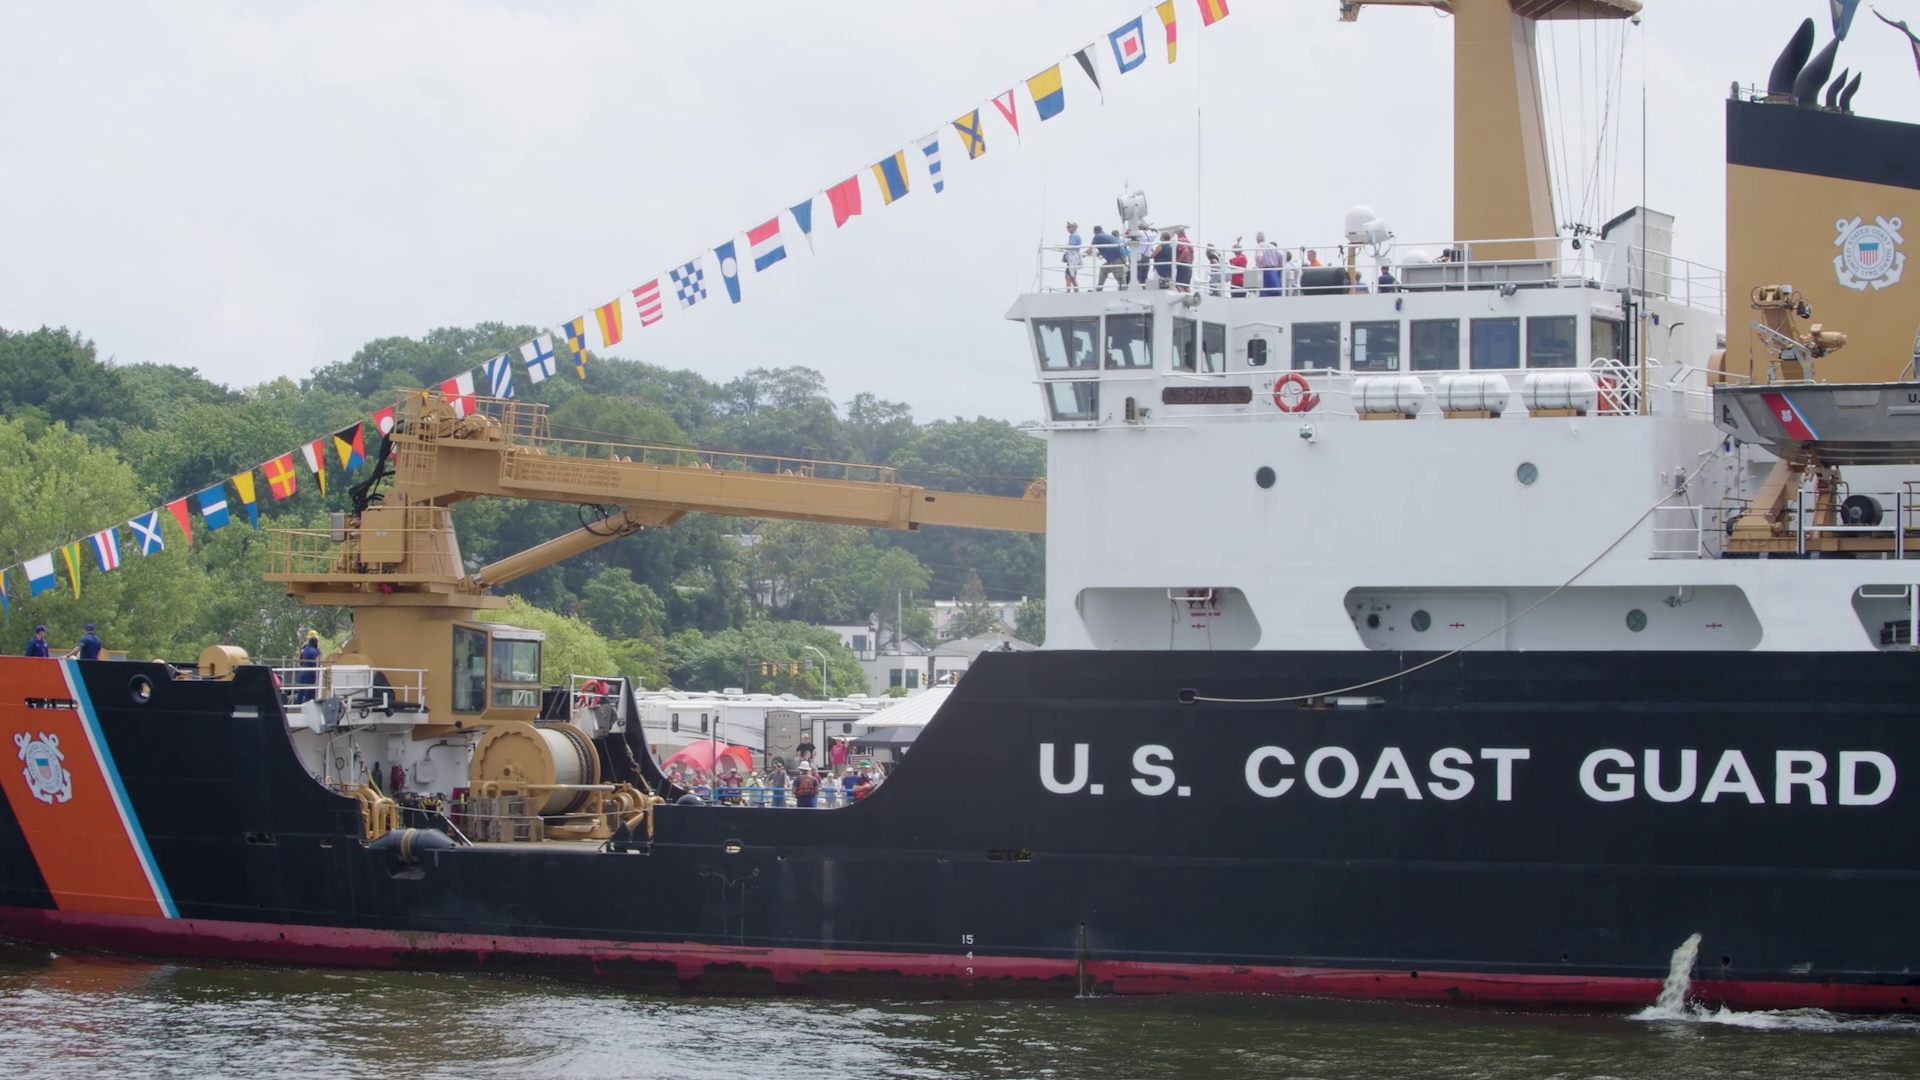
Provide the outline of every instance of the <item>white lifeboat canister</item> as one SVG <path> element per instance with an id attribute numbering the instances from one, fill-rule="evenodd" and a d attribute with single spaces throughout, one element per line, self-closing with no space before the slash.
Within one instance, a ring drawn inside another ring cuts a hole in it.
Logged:
<path id="1" fill-rule="evenodd" d="M 1579 371 L 1530 373 L 1524 380 L 1521 391 L 1522 402 L 1529 412 L 1548 410 L 1573 410 L 1583 415 L 1589 415 L 1597 411 L 1599 389 L 1596 381 L 1590 373 Z"/>
<path id="2" fill-rule="evenodd" d="M 1426 397 L 1426 388 L 1419 378 L 1411 376 L 1363 376 L 1355 378 L 1352 389 L 1352 397 L 1355 410 L 1363 414 L 1398 414 L 1410 416 L 1418 414 Z"/>
<path id="3" fill-rule="evenodd" d="M 1436 397 L 1442 412 L 1485 412 L 1497 416 L 1504 412 L 1511 395 L 1511 388 L 1504 375 L 1488 373 L 1476 373 L 1442 376 L 1436 388 Z"/>

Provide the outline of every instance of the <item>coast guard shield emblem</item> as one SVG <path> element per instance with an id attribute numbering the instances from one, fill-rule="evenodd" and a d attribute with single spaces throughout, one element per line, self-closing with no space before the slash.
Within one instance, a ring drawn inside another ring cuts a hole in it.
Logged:
<path id="1" fill-rule="evenodd" d="M 25 763 L 23 775 L 33 796 L 48 804 L 68 802 L 72 796 L 72 774 L 65 769 L 57 735 L 41 733 L 36 739 L 23 733 L 14 737 L 20 760 Z"/>
<path id="2" fill-rule="evenodd" d="M 1837 237 L 1835 243 L 1841 250 L 1833 260 L 1839 284 L 1863 292 L 1870 284 L 1876 291 L 1898 283 L 1902 275 L 1906 256 L 1898 248 L 1903 243 L 1901 218 L 1876 217 L 1875 223 L 1864 223 L 1862 218 L 1836 220 Z"/>

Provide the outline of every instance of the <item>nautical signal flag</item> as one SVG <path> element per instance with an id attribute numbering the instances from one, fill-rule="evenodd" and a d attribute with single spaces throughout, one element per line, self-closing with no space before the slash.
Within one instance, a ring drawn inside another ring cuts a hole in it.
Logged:
<path id="1" fill-rule="evenodd" d="M 1146 53 L 1142 15 L 1109 33 L 1109 39 L 1119 71 L 1124 74 L 1133 70 L 1145 62 Z"/>
<path id="2" fill-rule="evenodd" d="M 746 235 L 750 246 L 750 252 L 756 272 L 763 272 L 787 256 L 780 233 L 780 220 L 777 216 L 755 228 L 749 229 Z"/>
<path id="3" fill-rule="evenodd" d="M 260 468 L 268 480 L 270 492 L 276 500 L 282 500 L 292 497 L 297 491 L 297 475 L 295 471 L 292 454 L 288 453 L 264 463 Z"/>
<path id="4" fill-rule="evenodd" d="M 0 617 L 7 617 L 10 613 L 10 609 L 5 570 L 4 568 L 0 568 Z"/>
<path id="5" fill-rule="evenodd" d="M 217 485 L 197 493 L 196 497 L 203 517 L 210 531 L 225 527 L 229 520 L 228 506 L 223 485 Z"/>
<path id="6" fill-rule="evenodd" d="M 941 173 L 941 163 L 937 132 L 921 138 L 918 144 L 925 158 L 933 191 L 937 194 L 943 191 L 944 183 Z"/>
<path id="7" fill-rule="evenodd" d="M 258 515 L 256 491 L 252 470 L 233 476 L 231 480 L 238 495 L 247 512 L 252 527 L 258 529 Z"/>
<path id="8" fill-rule="evenodd" d="M 655 278 L 632 290 L 636 311 L 643 328 L 658 322 L 663 318 L 662 304 L 659 293 L 659 279 Z"/>
<path id="9" fill-rule="evenodd" d="M 55 587 L 56 583 L 55 570 L 51 552 L 24 561 L 23 568 L 28 576 L 30 597 L 35 597 Z"/>
<path id="10" fill-rule="evenodd" d="M 82 558 L 81 542 L 75 541 L 60 548 L 60 552 L 69 572 L 69 579 L 75 599 L 80 597 L 81 591 L 79 571 Z"/>
<path id="11" fill-rule="evenodd" d="M 884 204 L 888 205 L 909 192 L 909 184 L 906 173 L 906 161 L 904 151 L 897 151 L 890 156 L 875 164 L 871 168 L 878 181 Z"/>
<path id="12" fill-rule="evenodd" d="M 812 227 L 811 212 L 814 204 L 811 197 L 801 203 L 791 206 L 789 210 L 803 236 L 807 241 L 811 253 L 813 249 L 811 237 Z"/>
<path id="13" fill-rule="evenodd" d="M 985 153 L 987 148 L 979 110 L 975 109 L 968 114 L 952 121 L 952 125 L 961 137 L 969 159 L 976 159 Z"/>
<path id="14" fill-rule="evenodd" d="M 836 227 L 842 227 L 852 217 L 861 213 L 861 197 L 858 174 L 827 189 L 826 193 L 829 199 Z"/>
<path id="15" fill-rule="evenodd" d="M 512 398 L 514 394 L 512 375 L 512 353 L 503 353 L 487 362 L 485 369 L 488 382 L 493 397 L 504 399 Z"/>
<path id="16" fill-rule="evenodd" d="M 1093 58 L 1093 51 L 1096 46 L 1091 44 L 1079 50 L 1074 55 L 1075 59 L 1101 96 L 1104 103 L 1104 94 Z"/>
<path id="17" fill-rule="evenodd" d="M 393 406 L 387 406 L 374 412 L 372 416 L 376 429 L 383 437 L 390 436 L 395 429 L 396 425 L 395 410 Z"/>
<path id="18" fill-rule="evenodd" d="M 344 469 L 350 471 L 364 465 L 363 424 L 356 424 L 351 427 L 336 433 L 332 436 L 336 452 Z M 467 377 L 470 382 L 470 373 Z"/>
<path id="19" fill-rule="evenodd" d="M 623 335 L 621 302 L 617 298 L 593 310 L 594 316 L 603 340 L 603 347 L 611 347 L 621 342 Z"/>
<path id="20" fill-rule="evenodd" d="M 586 372 L 585 341 L 585 328 L 586 316 L 583 315 L 563 324 L 564 341 L 572 354 L 578 376 L 584 380 Z"/>
<path id="21" fill-rule="evenodd" d="M 1169 64 L 1175 62 L 1177 53 L 1177 30 L 1174 0 L 1164 0 L 1154 8 L 1164 25 Z"/>
<path id="22" fill-rule="evenodd" d="M 689 308 L 707 297 L 703 270 L 696 259 L 669 272 L 669 276 L 675 287 L 678 304 L 683 309 Z"/>
<path id="23" fill-rule="evenodd" d="M 192 535 L 190 513 L 187 499 L 183 497 L 167 504 L 166 508 L 180 527 L 187 546 L 191 549 Z"/>
<path id="24" fill-rule="evenodd" d="M 322 438 L 302 446 L 301 451 L 308 468 L 316 477 L 322 496 L 326 494 L 326 449 Z M 183 519 L 183 530 L 186 528 Z"/>
<path id="25" fill-rule="evenodd" d="M 1217 21 L 1226 17 L 1229 13 L 1226 0 L 1197 0 L 1202 20 L 1203 26 L 1210 26 Z M 1844 31 L 1840 31 L 1840 36 L 1844 36 Z M 1851 0 L 1856 4 L 1858 0 Z"/>
<path id="26" fill-rule="evenodd" d="M 1027 80 L 1027 85 L 1040 118 L 1043 122 L 1060 114 L 1065 108 L 1064 90 L 1060 68 L 1057 64 Z"/>
<path id="27" fill-rule="evenodd" d="M 741 301 L 739 270 L 734 241 L 729 240 L 713 249 L 719 266 L 722 278 L 731 302 L 737 304 Z"/>
<path id="28" fill-rule="evenodd" d="M 467 372 L 441 383 L 439 388 L 444 398 L 453 409 L 458 417 L 465 417 L 476 410 L 476 390 L 472 372 Z"/>
<path id="29" fill-rule="evenodd" d="M 155 510 L 133 519 L 128 522 L 136 546 L 143 556 L 150 555 L 165 548 L 159 510 Z"/>
<path id="30" fill-rule="evenodd" d="M 543 334 L 519 347 L 531 384 L 537 385 L 555 374 L 554 353 L 551 334 Z"/>
<path id="31" fill-rule="evenodd" d="M 93 534 L 88 538 L 101 570 L 106 573 L 120 567 L 121 559 L 117 529 L 112 526 Z"/>
<path id="32" fill-rule="evenodd" d="M 1018 137 L 1019 127 L 1019 121 L 1015 98 L 1015 91 L 1011 89 L 1004 94 L 994 97 L 993 102 L 997 109 L 1012 127 Z"/>

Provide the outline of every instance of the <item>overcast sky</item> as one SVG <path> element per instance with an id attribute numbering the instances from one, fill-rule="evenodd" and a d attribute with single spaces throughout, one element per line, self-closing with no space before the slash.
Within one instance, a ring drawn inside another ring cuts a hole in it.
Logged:
<path id="1" fill-rule="evenodd" d="M 716 279 L 709 302 L 630 336 L 614 353 L 729 379 L 752 367 L 803 364 L 822 370 L 837 401 L 864 390 L 910 403 L 922 420 L 959 413 L 1022 420 L 1040 412 L 1023 338 L 1001 315 L 1034 280 L 1038 241 L 1057 242 L 1064 220 L 1110 224 L 1122 182 L 1145 189 L 1156 221 L 1196 223 L 1209 239 L 1266 231 L 1280 243 L 1335 245 L 1348 206 L 1369 203 L 1406 242 L 1447 236 L 1451 201 L 1450 22 L 1428 11 L 1375 8 L 1341 25 L 1335 0 L 1231 0 L 1232 16 L 1203 33 L 1194 0 L 1177 0 L 1182 53 L 1169 68 L 1155 19 L 1146 23 L 1152 61 L 1123 77 L 1115 73 L 1104 35 L 1148 6 L 1145 0 L 785 0 L 329 3 L 0 3 L 0 327 L 72 326 L 120 361 L 178 363 L 238 386 L 344 359 L 366 340 L 488 320 L 554 325 L 628 290 L 938 128 L 947 189 L 934 195 L 915 162 L 910 196 L 867 211 L 836 233 L 823 198 L 816 207 L 817 255 L 788 231 L 789 260 L 743 281 L 744 302 L 728 306 Z M 1722 104 L 1730 82 L 1759 83 L 1801 17 L 1817 15 L 1826 41 L 1826 0 L 1648 0 L 1644 26 L 1630 34 L 1612 200 L 1588 215 L 1594 225 L 1639 200 L 1641 35 L 1651 97 L 1649 204 L 1677 215 L 1679 254 L 1723 264 Z M 1042 125 L 1021 86 L 1021 140 L 988 107 L 988 154 L 967 162 L 947 122 L 1097 38 L 1106 104 L 1075 68 L 1065 70 L 1067 111 Z M 1616 28 L 1555 28 L 1546 81 L 1566 89 L 1565 142 L 1584 167 Z M 1839 63 L 1868 73 L 1857 111 L 1920 121 L 1920 80 L 1904 42 L 1863 8 Z M 1880 9 L 1920 25 L 1920 0 L 1883 0 Z"/>

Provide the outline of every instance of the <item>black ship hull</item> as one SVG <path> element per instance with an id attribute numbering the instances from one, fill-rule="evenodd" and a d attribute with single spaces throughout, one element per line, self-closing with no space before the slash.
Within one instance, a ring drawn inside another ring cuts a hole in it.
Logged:
<path id="1" fill-rule="evenodd" d="M 359 804 L 317 785 L 296 759 L 268 671 L 243 668 L 232 681 L 169 681 L 156 665 L 0 659 L 0 727 L 21 758 L 0 772 L 0 935 L 57 948 L 274 962 L 529 971 L 705 991 L 982 996 L 1189 991 L 1288 992 L 1550 1006 L 1639 1006 L 1653 1001 L 1677 945 L 1700 933 L 1695 995 L 1735 1006 L 1920 1010 L 1920 933 L 1908 914 L 1920 865 L 1910 840 L 1920 821 L 1898 774 L 1920 756 L 1920 669 L 1902 654 L 1473 653 L 1453 656 L 1339 702 L 1257 702 L 1368 682 L 1430 658 L 1384 653 L 1039 653 L 983 656 L 889 780 L 868 799 L 839 811 L 662 806 L 651 842 L 627 853 L 588 844 L 486 844 L 425 852 L 412 867 L 360 842 Z"/>

